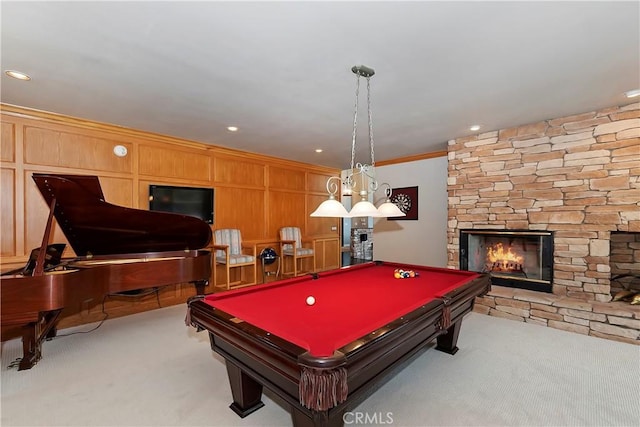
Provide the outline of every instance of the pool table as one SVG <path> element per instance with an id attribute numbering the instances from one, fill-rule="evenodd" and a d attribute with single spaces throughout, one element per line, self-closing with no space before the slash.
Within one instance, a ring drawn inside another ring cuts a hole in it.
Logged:
<path id="1" fill-rule="evenodd" d="M 290 405 L 294 426 L 342 426 L 344 413 L 352 409 L 435 340 L 437 349 L 453 354 L 457 351 L 457 341 L 463 316 L 472 310 L 475 298 L 487 292 L 490 287 L 489 275 L 459 270 L 377 261 L 220 293 L 192 297 L 187 304 L 187 323 L 201 330 L 208 330 L 212 349 L 225 358 L 233 400 L 230 408 L 243 418 L 263 406 L 261 399 L 263 385 Z M 395 273 L 398 269 L 414 271 L 414 277 L 396 278 Z M 314 297 L 315 303 L 309 305 L 308 296 Z"/>

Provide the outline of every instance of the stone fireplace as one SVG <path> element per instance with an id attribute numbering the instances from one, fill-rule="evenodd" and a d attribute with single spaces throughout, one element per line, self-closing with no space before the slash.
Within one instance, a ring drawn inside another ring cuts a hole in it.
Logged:
<path id="1" fill-rule="evenodd" d="M 487 314 L 540 324 L 579 333 L 640 344 L 640 306 L 622 302 L 612 302 L 612 292 L 617 291 L 612 281 L 612 268 L 617 264 L 637 264 L 640 260 L 632 255 L 630 263 L 615 261 L 628 254 L 613 253 L 611 242 L 620 234 L 640 232 L 640 104 L 636 103 L 471 136 L 448 141 L 448 267 L 461 269 L 461 236 L 473 230 L 548 232 L 553 234 L 552 276 L 549 285 L 550 294 L 495 283 L 491 292 L 477 301 L 476 310 Z"/>

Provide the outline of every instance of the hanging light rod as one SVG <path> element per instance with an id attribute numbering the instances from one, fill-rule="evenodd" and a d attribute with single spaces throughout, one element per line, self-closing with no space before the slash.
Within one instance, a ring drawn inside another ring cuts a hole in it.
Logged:
<path id="1" fill-rule="evenodd" d="M 388 187 L 385 192 L 387 200 L 378 209 L 373 203 L 369 201 L 370 195 L 374 195 L 379 186 L 376 179 L 372 120 L 370 96 L 370 78 L 376 73 L 373 69 L 363 65 L 353 66 L 351 70 L 356 76 L 356 86 L 350 168 L 346 177 L 343 181 L 340 177 L 330 177 L 327 181 L 327 190 L 329 194 L 329 199 L 324 201 L 310 216 L 317 217 L 386 217 L 406 216 L 406 214 L 390 201 L 391 193 L 391 185 L 384 183 Z M 367 100 L 370 155 L 370 164 L 355 162 L 355 152 L 357 132 L 358 103 L 360 83 L 360 77 L 366 78 L 367 84 Z M 352 195 L 358 187 L 358 193 L 361 198 L 349 212 L 336 198 L 340 187 Z M 335 181 L 341 184 L 339 186 Z"/>

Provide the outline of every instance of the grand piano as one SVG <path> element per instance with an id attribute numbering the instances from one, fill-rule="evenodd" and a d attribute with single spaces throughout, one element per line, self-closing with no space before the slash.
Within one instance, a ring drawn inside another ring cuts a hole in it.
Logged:
<path id="1" fill-rule="evenodd" d="M 212 235 L 210 225 L 197 218 L 178 214 L 134 209 L 113 205 L 106 202 L 97 176 L 42 174 L 34 173 L 32 177 L 50 209 L 41 247 L 32 252 L 32 261 L 20 271 L 2 275 L 0 279 L 1 305 L 0 319 L 3 337 L 6 331 L 20 329 L 23 345 L 23 356 L 19 363 L 18 370 L 30 369 L 42 358 L 42 342 L 47 338 L 55 336 L 57 324 L 63 312 L 66 316 L 86 301 L 99 299 L 109 294 L 127 292 L 189 282 L 194 284 L 198 294 L 203 294 L 211 273 L 211 256 L 209 251 L 201 249 L 209 245 Z M 77 256 L 58 260 L 63 244 L 49 245 L 54 217 Z"/>

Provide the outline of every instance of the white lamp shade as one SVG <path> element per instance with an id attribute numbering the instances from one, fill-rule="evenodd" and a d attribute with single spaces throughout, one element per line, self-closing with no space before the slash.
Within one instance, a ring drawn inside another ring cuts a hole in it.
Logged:
<path id="1" fill-rule="evenodd" d="M 395 217 L 406 216 L 406 214 L 399 209 L 393 202 L 387 201 L 381 205 L 378 209 L 382 217 Z"/>
<path id="2" fill-rule="evenodd" d="M 362 200 L 354 205 L 349 213 L 349 217 L 380 217 L 382 216 L 376 207 L 370 202 L 366 200 Z"/>
<path id="3" fill-rule="evenodd" d="M 351 215 L 349 213 L 342 204 L 333 198 L 331 198 L 321 203 L 318 207 L 314 212 L 309 215 L 312 217 L 348 217 Z"/>

